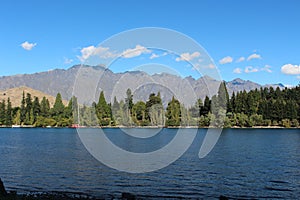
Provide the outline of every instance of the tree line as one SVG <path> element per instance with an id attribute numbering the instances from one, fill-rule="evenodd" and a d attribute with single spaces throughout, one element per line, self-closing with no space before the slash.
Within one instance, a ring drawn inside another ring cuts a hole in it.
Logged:
<path id="1" fill-rule="evenodd" d="M 142 126 L 175 127 L 179 126 L 216 127 L 236 127 L 270 126 L 293 127 L 298 127 L 300 119 L 300 85 L 293 88 L 287 88 L 283 89 L 270 87 L 271 88 L 263 88 L 247 91 L 234 92 L 229 97 L 225 82 L 221 82 L 217 94 L 210 98 L 207 96 L 203 99 L 198 99 L 194 105 L 188 108 L 173 96 L 164 109 L 160 93 L 151 93 L 147 101 L 138 101 L 134 102 L 132 91 L 127 88 L 125 100 L 118 101 L 115 96 L 112 103 L 106 101 L 103 90 L 100 94 L 97 102 L 93 102 L 91 106 L 83 105 L 79 105 L 76 97 L 72 97 L 66 107 L 63 103 L 60 93 L 57 94 L 54 105 L 50 107 L 49 100 L 44 96 L 40 102 L 39 97 L 32 97 L 30 93 L 23 93 L 20 106 L 12 107 L 10 97 L 5 101 L 0 102 L 0 125 L 4 126 L 19 125 L 27 125 L 39 127 L 53 126 L 64 127 L 74 124 L 79 124 L 83 126 Z"/>
<path id="2" fill-rule="evenodd" d="M 44 96 L 41 101 L 36 96 L 32 97 L 30 93 L 25 93 L 23 92 L 20 106 L 12 107 L 11 103 L 10 98 L 7 98 L 7 101 L 3 100 L 0 103 L 0 125 L 5 126 L 19 125 L 43 127 L 50 126 L 58 126 L 62 127 L 64 126 L 68 126 L 73 123 L 73 110 L 72 108 L 73 104 L 72 102 L 74 98 L 72 98 L 67 106 L 63 104 L 61 95 L 59 92 L 57 95 L 53 107 L 50 107 L 49 100 Z"/>

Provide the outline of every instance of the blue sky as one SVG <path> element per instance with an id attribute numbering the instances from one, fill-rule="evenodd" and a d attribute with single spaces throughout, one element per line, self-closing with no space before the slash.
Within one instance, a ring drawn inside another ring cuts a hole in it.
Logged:
<path id="1" fill-rule="evenodd" d="M 300 0 L 288 0 L 284 1 L 274 0 L 240 1 L 236 0 L 222 1 L 214 0 L 200 1 L 169 1 L 165 0 L 137 1 L 83 1 L 79 0 L 13 1 L 2 1 L 0 8 L 0 38 L 1 42 L 0 49 L 0 76 L 27 73 L 32 73 L 50 70 L 56 68 L 62 68 L 66 69 L 81 62 L 83 50 L 89 47 L 94 47 L 111 36 L 130 29 L 145 27 L 159 27 L 171 29 L 182 33 L 192 38 L 204 48 L 214 61 L 223 79 L 229 81 L 236 77 L 257 82 L 262 84 L 269 83 L 282 83 L 288 85 L 297 85 L 300 80 L 300 39 L 299 35 L 300 25 L 300 18 L 299 14 Z M 139 64 L 136 59 L 132 59 L 132 63 L 128 63 L 133 68 Z M 167 57 L 159 61 L 163 64 L 171 64 L 166 61 Z M 148 59 L 152 54 L 158 52 L 149 52 Z"/>

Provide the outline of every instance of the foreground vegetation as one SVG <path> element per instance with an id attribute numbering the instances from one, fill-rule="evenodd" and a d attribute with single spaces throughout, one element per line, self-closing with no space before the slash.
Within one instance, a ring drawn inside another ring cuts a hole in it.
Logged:
<path id="1" fill-rule="evenodd" d="M 160 94 L 150 94 L 149 98 L 146 102 L 140 101 L 134 102 L 132 93 L 129 88 L 126 92 L 126 98 L 119 102 L 115 97 L 113 103 L 107 103 L 103 92 L 100 93 L 98 102 L 94 102 L 91 106 L 83 105 L 78 105 L 76 97 L 72 97 L 66 107 L 63 103 L 59 92 L 52 108 L 46 96 L 40 101 L 38 97 L 32 97 L 30 93 L 23 93 L 21 103 L 19 107 L 12 107 L 10 100 L 0 102 L 0 125 L 5 126 L 20 125 L 25 126 L 44 127 L 49 126 L 54 127 L 66 127 L 76 123 L 85 126 L 165 126 L 169 127 L 186 126 L 208 127 L 209 126 L 240 127 L 268 126 L 285 127 L 298 127 L 300 118 L 300 86 L 293 88 L 286 88 L 282 90 L 278 88 L 264 88 L 252 90 L 248 92 L 244 91 L 233 93 L 230 99 L 224 82 L 220 85 L 218 93 L 210 98 L 198 99 L 193 107 L 187 108 L 173 96 L 166 108 L 164 108 Z"/>

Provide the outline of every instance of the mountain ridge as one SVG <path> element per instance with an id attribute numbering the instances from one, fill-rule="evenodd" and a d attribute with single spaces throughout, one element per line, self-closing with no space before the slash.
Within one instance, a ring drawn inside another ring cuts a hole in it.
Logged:
<path id="1" fill-rule="evenodd" d="M 75 65 L 67 69 L 56 69 L 43 72 L 39 72 L 31 74 L 21 74 L 9 76 L 4 76 L 0 77 L 0 90 L 5 90 L 24 86 L 41 91 L 52 96 L 56 96 L 59 91 L 63 98 L 67 100 L 73 95 L 78 96 L 79 102 L 88 104 L 98 100 L 97 98 L 103 89 L 107 101 L 112 102 L 114 95 L 119 100 L 126 98 L 126 91 L 129 87 L 133 92 L 134 98 L 141 100 L 147 100 L 150 93 L 161 91 L 164 102 L 167 102 L 176 93 L 185 105 L 193 104 L 194 100 L 190 100 L 193 95 L 202 99 L 206 96 L 212 97 L 221 82 L 207 76 L 203 76 L 198 79 L 188 76 L 183 78 L 176 75 L 165 73 L 149 75 L 145 72 L 139 71 L 129 71 L 120 73 L 116 73 L 108 69 L 101 65 L 94 66 L 82 65 Z M 263 85 L 247 80 L 236 78 L 231 81 L 225 82 L 229 93 L 245 90 L 247 91 L 263 87 L 277 87 L 284 88 L 283 84 L 271 84 Z M 189 89 L 193 92 L 192 96 L 187 96 L 181 91 L 188 91 Z M 82 94 L 76 94 L 76 87 L 79 87 Z"/>

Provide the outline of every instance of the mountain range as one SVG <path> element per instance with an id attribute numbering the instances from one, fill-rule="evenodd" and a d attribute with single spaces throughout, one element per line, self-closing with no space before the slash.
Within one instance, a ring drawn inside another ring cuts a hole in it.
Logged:
<path id="1" fill-rule="evenodd" d="M 76 65 L 68 69 L 58 69 L 31 74 L 22 74 L 10 76 L 4 76 L 0 77 L 0 90 L 4 90 L 24 86 L 40 91 L 54 97 L 59 91 L 65 100 L 70 99 L 72 95 L 77 96 L 80 103 L 89 104 L 97 100 L 101 91 L 104 91 L 107 101 L 112 101 L 115 96 L 118 100 L 126 98 L 126 91 L 129 87 L 132 91 L 134 99 L 146 101 L 151 93 L 155 93 L 160 92 L 165 106 L 168 101 L 174 96 L 186 105 L 192 105 L 197 97 L 202 99 L 206 96 L 210 97 L 217 92 L 220 81 L 207 76 L 196 79 L 190 76 L 184 78 L 174 75 L 166 73 L 156 74 L 150 75 L 141 71 L 129 71 L 121 73 L 115 73 L 108 69 L 102 66 Z M 245 90 L 247 91 L 263 87 L 285 88 L 283 84 L 273 84 L 263 85 L 247 80 L 243 80 L 238 78 L 225 83 L 229 93 Z"/>

